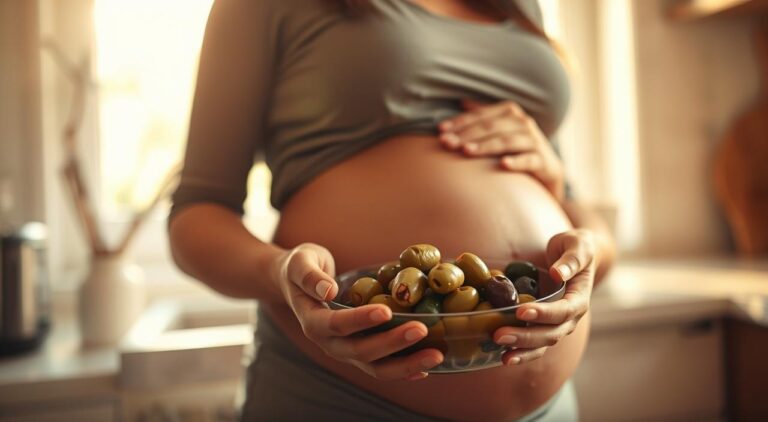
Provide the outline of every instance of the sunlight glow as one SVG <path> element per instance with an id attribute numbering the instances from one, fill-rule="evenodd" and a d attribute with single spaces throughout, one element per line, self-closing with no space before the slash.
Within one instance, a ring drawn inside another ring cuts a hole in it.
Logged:
<path id="1" fill-rule="evenodd" d="M 94 14 L 96 34 L 96 71 L 99 94 L 99 122 L 102 201 L 106 211 L 113 213 L 126 208 L 134 208 L 144 203 L 153 195 L 158 183 L 169 169 L 181 156 L 185 140 L 199 53 L 205 24 L 213 0 L 95 0 Z"/>

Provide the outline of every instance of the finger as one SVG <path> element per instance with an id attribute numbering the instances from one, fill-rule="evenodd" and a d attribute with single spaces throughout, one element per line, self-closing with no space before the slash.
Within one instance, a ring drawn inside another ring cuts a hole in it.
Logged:
<path id="1" fill-rule="evenodd" d="M 525 349 L 533 349 L 541 347 L 553 346 L 565 337 L 573 332 L 577 324 L 576 320 L 569 320 L 563 324 L 554 326 L 550 325 L 539 325 L 525 328 L 513 327 L 502 327 L 496 330 L 494 334 L 494 340 L 497 344 L 507 346 Z"/>
<path id="2" fill-rule="evenodd" d="M 591 268 L 580 273 L 566 284 L 566 291 L 562 299 L 554 302 L 534 302 L 523 305 L 516 312 L 516 316 L 523 321 L 544 324 L 561 324 L 568 320 L 578 319 L 585 314 L 589 307 L 592 288 L 592 284 L 593 274 Z"/>
<path id="3" fill-rule="evenodd" d="M 335 337 L 328 340 L 326 350 L 330 355 L 362 362 L 371 362 L 385 357 L 409 347 L 422 339 L 427 335 L 427 328 L 421 323 L 413 321 L 384 332 L 363 337 Z"/>
<path id="4" fill-rule="evenodd" d="M 291 282 L 299 287 L 307 294 L 321 301 L 325 301 L 336 296 L 338 292 L 338 287 L 334 279 L 320 267 L 318 265 L 318 257 L 314 251 L 302 250 L 298 250 L 293 256 L 289 257 L 288 278 Z"/>
<path id="5" fill-rule="evenodd" d="M 507 170 L 515 172 L 524 172 L 531 173 L 535 175 L 539 173 L 544 168 L 544 162 L 540 154 L 536 152 L 524 152 L 514 155 L 505 155 L 500 161 L 501 167 Z"/>
<path id="6" fill-rule="evenodd" d="M 579 237 L 573 236 L 567 236 L 560 240 L 552 239 L 550 243 L 559 241 L 564 242 L 562 246 L 564 250 L 560 257 L 550 266 L 550 274 L 555 280 L 566 281 L 575 275 L 586 269 L 593 262 L 594 250 L 590 242 L 586 241 Z M 557 247 L 549 247 L 547 248 L 557 250 Z"/>
<path id="7" fill-rule="evenodd" d="M 443 144 L 450 149 L 454 149 L 462 145 L 472 142 L 481 142 L 502 134 L 525 133 L 525 128 L 513 121 L 492 117 L 487 118 L 478 118 L 463 126 L 461 130 L 445 132 L 440 135 L 440 139 Z"/>
<path id="8" fill-rule="evenodd" d="M 520 153 L 525 153 L 534 149 L 535 143 L 531 137 L 524 133 L 511 131 L 503 133 L 495 133 L 489 136 L 475 140 L 471 140 L 463 144 L 463 150 L 467 155 L 476 156 L 485 156 Z"/>
<path id="9" fill-rule="evenodd" d="M 443 362 L 443 354 L 438 349 L 424 349 L 407 356 L 394 358 L 386 358 L 361 368 L 370 375 L 382 380 L 422 379 L 427 376 L 423 373 Z"/>
<path id="10" fill-rule="evenodd" d="M 540 347 L 542 348 L 530 349 L 521 349 L 509 350 L 502 355 L 502 362 L 506 365 L 516 365 L 532 361 L 543 357 L 548 348 L 546 347 Z"/>
<path id="11" fill-rule="evenodd" d="M 490 119 L 507 116 L 512 117 L 514 120 L 523 121 L 527 115 L 519 105 L 512 102 L 506 101 L 498 103 L 485 105 L 477 102 L 469 103 L 470 107 L 465 106 L 469 111 L 445 120 L 439 126 L 440 130 L 446 132 L 457 132 L 472 124 L 478 120 L 486 119 Z"/>
<path id="12" fill-rule="evenodd" d="M 321 303 L 302 294 L 303 298 L 294 298 L 293 302 L 294 310 L 307 337 L 315 341 L 328 337 L 347 336 L 384 323 L 392 318 L 391 310 L 383 305 L 368 305 L 356 308 L 336 310 L 331 310 Z"/>

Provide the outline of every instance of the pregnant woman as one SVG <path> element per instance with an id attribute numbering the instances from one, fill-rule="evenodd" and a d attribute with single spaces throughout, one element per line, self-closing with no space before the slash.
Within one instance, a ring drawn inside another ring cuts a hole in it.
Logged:
<path id="1" fill-rule="evenodd" d="M 258 354 L 249 369 L 243 420 L 513 421 L 577 418 L 570 378 L 578 365 L 588 337 L 590 296 L 594 283 L 612 262 L 613 244 L 600 221 L 584 211 L 565 194 L 562 167 L 549 141 L 565 114 L 569 93 L 566 73 L 552 45 L 539 28 L 537 3 L 523 1 L 401 0 L 225 0 L 214 2 L 205 34 L 182 181 L 175 195 L 169 230 L 173 255 L 180 268 L 226 296 L 259 299 Z M 415 242 L 435 244 L 448 259 L 468 250 L 488 259 L 527 259 L 549 268 L 554 278 L 567 281 L 566 297 L 551 304 L 526 304 L 516 314 L 531 327 L 502 327 L 494 333 L 494 341 L 509 348 L 501 367 L 462 374 L 428 376 L 426 371 L 443 361 L 441 352 L 432 348 L 398 358 L 388 356 L 419 341 L 428 333 L 425 325 L 414 321 L 375 335 L 360 337 L 353 334 L 391 319 L 392 313 L 385 305 L 369 305 L 347 310 L 330 310 L 325 303 L 339 293 L 333 275 L 359 267 L 387 261 Z M 281 213 L 272 244 L 253 237 L 241 222 L 248 171 L 263 156 L 272 172 L 271 202 Z"/>

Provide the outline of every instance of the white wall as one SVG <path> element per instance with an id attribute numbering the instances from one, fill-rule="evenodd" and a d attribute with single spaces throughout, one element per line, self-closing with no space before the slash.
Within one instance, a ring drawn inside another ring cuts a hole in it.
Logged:
<path id="1" fill-rule="evenodd" d="M 751 31 L 757 17 L 716 17 L 688 23 L 670 22 L 664 15 L 665 0 L 633 1 L 636 41 L 641 168 L 644 253 L 651 255 L 684 255 L 721 253 L 730 247 L 728 231 L 712 195 L 710 167 L 714 145 L 737 114 L 753 103 L 758 91 L 757 65 L 753 57 Z"/>

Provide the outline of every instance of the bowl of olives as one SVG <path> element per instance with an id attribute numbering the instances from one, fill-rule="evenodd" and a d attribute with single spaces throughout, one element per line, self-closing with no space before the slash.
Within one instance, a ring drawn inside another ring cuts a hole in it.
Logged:
<path id="1" fill-rule="evenodd" d="M 388 306 L 393 311 L 393 318 L 388 322 L 365 331 L 361 335 L 384 331 L 413 320 L 422 322 L 428 329 L 428 335 L 416 344 L 398 353 L 406 354 L 426 348 L 436 348 L 444 354 L 444 362 L 428 371 L 434 373 L 448 373 L 473 371 L 502 365 L 502 355 L 508 349 L 493 342 L 493 332 L 503 326 L 525 326 L 529 324 L 516 318 L 516 311 L 520 305 L 530 302 L 552 302 L 563 298 L 565 285 L 552 279 L 547 271 L 527 261 L 484 260 L 472 253 L 466 252 L 451 260 L 443 260 L 439 250 L 432 244 L 411 245 L 401 253 L 399 259 L 382 265 L 374 265 L 340 274 L 336 279 L 341 292 L 329 306 L 334 309 L 343 309 L 376 303 Z"/>

